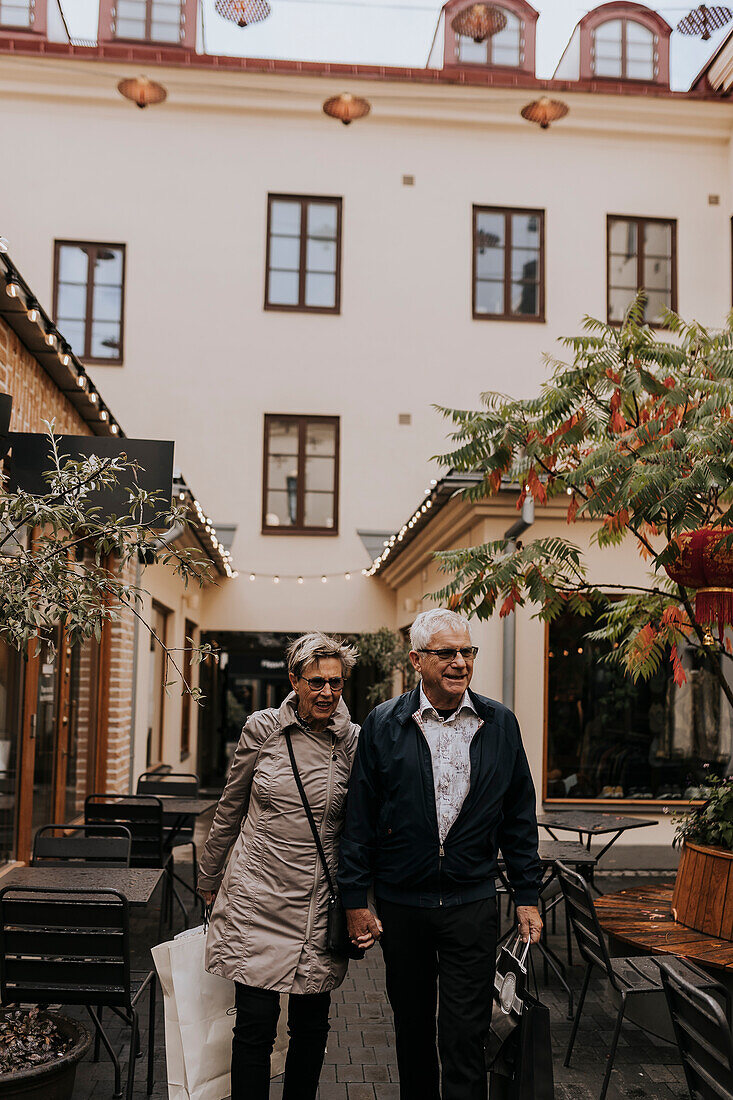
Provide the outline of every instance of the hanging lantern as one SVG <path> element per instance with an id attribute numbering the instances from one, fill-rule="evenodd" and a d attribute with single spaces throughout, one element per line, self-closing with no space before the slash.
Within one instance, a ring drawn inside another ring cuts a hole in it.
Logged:
<path id="1" fill-rule="evenodd" d="M 271 8 L 267 0 L 215 0 L 215 11 L 224 18 L 235 23 L 241 28 L 267 19 L 271 13 Z"/>
<path id="2" fill-rule="evenodd" d="M 691 36 L 700 36 L 703 41 L 709 40 L 712 32 L 725 26 L 733 17 L 733 13 L 730 8 L 722 6 L 707 7 L 704 3 L 690 11 L 677 25 L 677 29 L 681 34 Z"/>
<path id="3" fill-rule="evenodd" d="M 371 104 L 365 99 L 346 92 L 325 101 L 323 105 L 323 110 L 326 115 L 338 119 L 345 125 L 349 125 L 352 121 L 366 116 L 371 111 Z"/>
<path id="4" fill-rule="evenodd" d="M 498 8 L 485 3 L 475 3 L 464 8 L 451 20 L 451 27 L 456 33 L 464 37 L 472 38 L 474 42 L 480 43 L 504 30 L 507 24 L 507 18 L 504 12 Z"/>
<path id="5" fill-rule="evenodd" d="M 678 552 L 676 558 L 664 567 L 672 580 L 685 587 L 695 589 L 695 614 L 698 622 L 708 624 L 718 623 L 721 642 L 725 626 L 733 623 L 733 528 L 705 528 L 681 534 L 674 541 Z M 729 536 L 731 540 L 731 546 L 724 545 Z"/>
<path id="6" fill-rule="evenodd" d="M 143 76 L 122 80 L 117 86 L 120 93 L 133 102 L 141 109 L 153 105 L 163 102 L 167 97 L 167 91 L 163 86 Z"/>
<path id="7" fill-rule="evenodd" d="M 531 102 L 521 110 L 522 117 L 531 122 L 537 123 L 543 129 L 548 129 L 551 123 L 564 117 L 568 114 L 569 108 L 563 101 L 553 100 L 543 96 L 541 99 Z"/>

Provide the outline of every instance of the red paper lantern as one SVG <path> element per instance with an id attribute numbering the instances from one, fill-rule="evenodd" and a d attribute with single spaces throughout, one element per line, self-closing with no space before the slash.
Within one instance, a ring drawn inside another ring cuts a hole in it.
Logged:
<path id="1" fill-rule="evenodd" d="M 733 623 L 733 528 L 705 528 L 681 534 L 674 541 L 678 551 L 676 559 L 664 567 L 672 580 L 685 587 L 695 589 L 695 615 L 699 622 L 709 624 L 718 623 L 721 642 L 725 626 Z"/>

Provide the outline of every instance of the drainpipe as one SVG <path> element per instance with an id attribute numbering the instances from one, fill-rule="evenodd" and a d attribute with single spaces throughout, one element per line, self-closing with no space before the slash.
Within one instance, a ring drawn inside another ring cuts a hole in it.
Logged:
<path id="1" fill-rule="evenodd" d="M 513 711 L 515 702 L 516 633 L 516 616 L 514 610 L 503 619 L 502 703 Z M 516 540 L 534 523 L 534 502 L 531 496 L 527 495 L 523 503 L 521 516 L 504 534 L 507 554 L 512 553 L 516 548 Z"/>

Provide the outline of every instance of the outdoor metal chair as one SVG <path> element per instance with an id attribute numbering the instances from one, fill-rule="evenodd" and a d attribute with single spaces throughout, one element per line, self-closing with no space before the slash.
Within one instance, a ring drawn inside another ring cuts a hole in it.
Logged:
<path id="1" fill-rule="evenodd" d="M 587 965 L 563 1065 L 569 1066 L 590 980 L 594 967 L 604 974 L 610 985 L 612 1002 L 618 1012 L 599 1100 L 605 1100 L 624 1019 L 660 1039 L 674 1043 L 674 1034 L 665 999 L 660 968 L 662 961 L 670 962 L 670 956 L 610 957 L 603 932 L 598 920 L 588 882 L 580 875 L 558 861 L 556 866 L 565 899 L 566 909 L 581 957 Z M 674 958 L 673 964 L 680 973 L 702 974 L 683 960 Z M 706 975 L 699 979 L 703 988 L 719 991 L 721 987 Z"/>
<path id="2" fill-rule="evenodd" d="M 733 1038 L 729 1021 L 719 1001 L 677 971 L 669 961 L 663 959 L 659 964 L 664 989 L 690 1094 L 696 1100 L 733 1100 Z M 701 980 L 708 976 L 690 964 L 689 969 L 696 972 Z"/>
<path id="3" fill-rule="evenodd" d="M 165 870 L 165 890 L 161 911 L 161 930 L 164 912 L 167 916 L 169 925 L 172 924 L 172 904 L 174 899 L 181 910 L 186 928 L 188 924 L 186 909 L 174 886 L 171 851 L 166 849 L 163 821 L 163 804 L 161 798 L 150 795 L 122 795 L 107 793 L 97 793 L 88 796 L 85 801 L 85 825 L 122 825 L 130 831 L 131 839 L 130 867 L 161 868 Z"/>
<path id="4" fill-rule="evenodd" d="M 83 1005 L 89 1012 L 97 1035 L 110 1057 L 114 1066 L 115 1097 L 122 1097 L 120 1062 L 98 1017 L 102 1007 L 108 1007 L 131 1029 L 126 1096 L 132 1100 L 136 1057 L 140 1049 L 138 1003 L 145 990 L 149 991 L 149 1012 L 147 1092 L 152 1093 L 154 1082 L 155 1014 L 156 977 L 153 971 L 131 973 L 128 901 L 115 890 L 81 890 L 8 886 L 0 890 L 0 997 L 3 1004 L 42 1004 Z"/>
<path id="5" fill-rule="evenodd" d="M 84 864 L 100 868 L 130 867 L 131 835 L 129 828 L 121 825 L 82 825 L 50 824 L 39 829 L 35 834 L 31 859 L 31 866 L 69 864 L 73 866 Z"/>
<path id="6" fill-rule="evenodd" d="M 194 773 L 176 773 L 171 771 L 164 773 L 156 770 L 143 773 L 137 781 L 137 794 L 142 794 L 199 798 L 199 776 Z M 193 888 L 179 876 L 175 876 L 178 882 L 197 897 L 197 851 L 194 839 L 195 817 L 186 818 L 185 823 L 176 827 L 174 835 L 172 829 L 164 829 L 166 844 L 174 847 L 190 846 L 192 857 L 192 874 Z"/>

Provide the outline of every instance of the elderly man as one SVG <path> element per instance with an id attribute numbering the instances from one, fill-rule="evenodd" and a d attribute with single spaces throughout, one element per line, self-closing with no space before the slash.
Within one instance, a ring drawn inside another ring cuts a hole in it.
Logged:
<path id="1" fill-rule="evenodd" d="M 412 626 L 410 659 L 422 682 L 412 691 L 379 706 L 367 717 L 360 738 L 348 792 L 346 823 L 341 843 L 338 880 L 352 940 L 380 936 L 386 966 L 387 992 L 394 1013 L 401 1100 L 441 1100 L 436 1028 L 436 1006 L 443 1100 L 484 1100 L 488 1092 L 483 1047 L 491 1016 L 497 925 L 496 879 L 498 849 L 502 852 L 515 898 L 519 926 L 524 939 L 539 940 L 541 922 L 537 908 L 540 875 L 534 789 L 516 718 L 505 706 L 469 691 L 477 649 L 472 643 L 468 623 L 453 611 L 438 608 L 419 615 Z M 368 893 L 373 886 L 378 917 L 368 907 Z"/>

